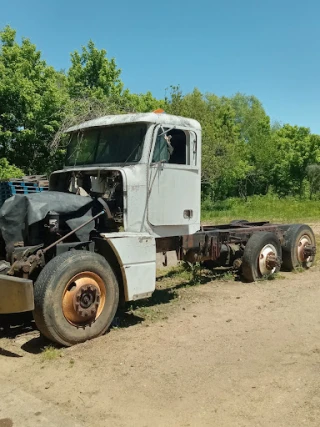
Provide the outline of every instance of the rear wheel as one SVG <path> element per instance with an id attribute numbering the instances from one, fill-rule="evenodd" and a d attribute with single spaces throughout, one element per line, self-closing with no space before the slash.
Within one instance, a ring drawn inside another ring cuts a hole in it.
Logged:
<path id="1" fill-rule="evenodd" d="M 270 232 L 257 232 L 252 235 L 246 244 L 242 260 L 242 275 L 246 281 L 251 282 L 255 281 L 264 277 L 268 277 L 279 271 L 281 263 L 281 247 L 280 242 L 276 235 Z"/>
<path id="2" fill-rule="evenodd" d="M 285 239 L 284 243 L 282 247 L 283 253 L 283 268 L 288 271 L 290 271 L 298 267 L 301 267 L 306 269 L 310 268 L 313 264 L 315 259 L 315 238 L 314 234 L 312 230 L 309 226 L 302 224 L 292 224 L 288 229 L 285 234 Z"/>
<path id="3" fill-rule="evenodd" d="M 118 306 L 119 298 L 119 290 L 116 278 L 108 262 L 101 256 L 95 253 L 83 251 L 70 251 L 56 257 L 47 264 L 41 272 L 35 284 L 34 289 L 35 304 L 34 317 L 37 326 L 41 333 L 51 340 L 63 345 L 68 346 L 82 342 L 102 335 L 109 327 L 113 319 Z"/>

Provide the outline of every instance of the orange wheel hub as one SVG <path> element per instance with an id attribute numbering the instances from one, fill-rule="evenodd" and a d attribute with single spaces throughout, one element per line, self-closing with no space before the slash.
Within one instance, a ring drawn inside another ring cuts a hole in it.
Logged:
<path id="1" fill-rule="evenodd" d="M 64 291 L 62 299 L 62 307 L 65 318 L 72 324 L 76 326 L 85 326 L 94 322 L 100 315 L 104 307 L 106 299 L 106 292 L 104 283 L 100 276 L 92 272 L 87 271 L 75 275 L 67 284 Z"/>

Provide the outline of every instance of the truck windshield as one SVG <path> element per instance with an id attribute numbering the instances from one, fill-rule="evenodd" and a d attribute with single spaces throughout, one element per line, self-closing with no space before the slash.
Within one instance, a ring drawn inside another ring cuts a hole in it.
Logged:
<path id="1" fill-rule="evenodd" d="M 76 132 L 72 134 L 67 150 L 66 160 L 65 165 L 70 166 L 89 164 L 108 164 L 132 162 L 138 162 L 141 158 L 145 136 L 147 129 L 147 124 L 143 123 L 135 123 L 137 124 L 118 125 L 101 128 L 92 129 Z"/>

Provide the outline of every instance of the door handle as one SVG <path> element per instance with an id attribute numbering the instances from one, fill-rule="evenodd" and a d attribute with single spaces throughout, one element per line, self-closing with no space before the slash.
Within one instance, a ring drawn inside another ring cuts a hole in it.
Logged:
<path id="1" fill-rule="evenodd" d="M 183 217 L 186 219 L 191 219 L 193 216 L 193 210 L 189 209 L 185 210 L 183 212 Z"/>

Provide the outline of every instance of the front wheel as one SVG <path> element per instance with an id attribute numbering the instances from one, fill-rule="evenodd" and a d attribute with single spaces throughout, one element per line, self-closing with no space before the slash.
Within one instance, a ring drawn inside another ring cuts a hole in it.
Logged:
<path id="1" fill-rule="evenodd" d="M 34 289 L 35 307 L 33 314 L 35 322 L 41 333 L 51 340 L 66 346 L 70 346 L 100 336 L 109 328 L 117 309 L 119 301 L 119 287 L 115 276 L 109 264 L 102 256 L 95 253 L 84 251 L 70 251 L 57 256 L 44 267 L 35 283 Z"/>
<path id="2" fill-rule="evenodd" d="M 268 277 L 279 271 L 281 264 L 281 258 L 282 254 L 280 242 L 276 235 L 270 232 L 257 232 L 250 237 L 246 245 L 242 259 L 242 275 L 246 281 L 253 282 L 264 277 Z"/>

